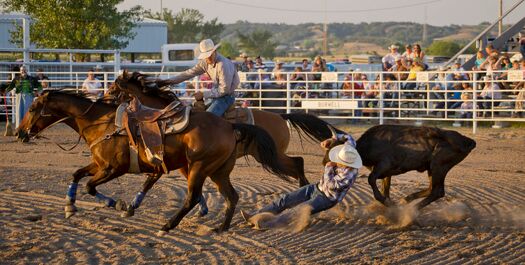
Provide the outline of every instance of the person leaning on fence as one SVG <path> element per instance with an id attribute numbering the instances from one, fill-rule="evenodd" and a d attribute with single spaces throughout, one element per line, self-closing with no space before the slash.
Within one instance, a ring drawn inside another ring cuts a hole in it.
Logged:
<path id="1" fill-rule="evenodd" d="M 93 101 L 95 101 L 103 95 L 102 85 L 99 80 L 95 77 L 95 73 L 93 70 L 89 70 L 87 74 L 87 78 L 84 81 L 82 85 L 82 89 L 85 94 Z"/>
<path id="2" fill-rule="evenodd" d="M 324 173 L 319 182 L 304 186 L 293 192 L 286 194 L 264 207 L 252 213 L 248 213 L 241 210 L 241 214 L 245 221 L 251 224 L 257 229 L 264 229 L 259 222 L 252 217 L 257 214 L 266 213 L 278 214 L 287 209 L 293 208 L 297 206 L 308 206 L 311 214 L 315 214 L 329 209 L 341 202 L 350 188 L 355 183 L 359 168 L 363 165 L 360 155 L 355 148 L 355 140 L 349 135 L 338 135 L 338 139 L 347 139 L 344 144 L 333 147 L 329 152 L 329 156 L 330 162 L 326 163 Z M 321 146 L 325 149 L 329 146 L 334 139 L 329 139 L 322 142 Z"/>
<path id="3" fill-rule="evenodd" d="M 42 86 L 38 81 L 38 79 L 28 74 L 27 69 L 24 65 L 20 69 L 20 74 L 15 76 L 7 87 L 6 89 L 6 93 L 14 89 L 15 89 L 16 97 L 15 126 L 18 127 L 25 114 L 29 109 L 36 95 L 42 90 Z"/>
<path id="4" fill-rule="evenodd" d="M 45 75 L 44 76 L 43 70 L 42 68 L 38 68 L 36 77 L 40 83 L 44 91 L 45 90 L 49 88 L 50 88 L 49 77 Z"/>
<path id="5" fill-rule="evenodd" d="M 207 73 L 214 85 L 212 89 L 201 92 L 196 92 L 194 95 L 196 100 L 201 100 L 206 97 L 212 100 L 206 111 L 221 117 L 226 111 L 235 101 L 235 89 L 240 85 L 240 80 L 233 62 L 220 54 L 216 51 L 220 44 L 215 45 L 211 39 L 205 39 L 199 43 L 199 51 L 200 53 L 198 57 L 199 61 L 194 67 L 183 72 L 178 75 L 166 80 L 159 80 L 158 82 L 166 85 L 171 84 L 177 84 L 199 75 Z"/>

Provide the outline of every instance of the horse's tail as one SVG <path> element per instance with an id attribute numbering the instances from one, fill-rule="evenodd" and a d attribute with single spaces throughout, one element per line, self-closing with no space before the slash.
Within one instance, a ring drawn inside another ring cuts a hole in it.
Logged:
<path id="1" fill-rule="evenodd" d="M 294 113 L 290 114 L 281 114 L 282 118 L 290 122 L 290 123 L 298 132 L 301 137 L 301 133 L 303 133 L 310 139 L 316 141 L 316 140 L 320 142 L 327 139 L 332 137 L 332 133 L 329 127 L 330 126 L 335 129 L 337 133 L 346 134 L 346 133 L 340 130 L 335 128 L 325 121 L 321 119 L 316 116 L 310 114 L 300 113 Z"/>
<path id="2" fill-rule="evenodd" d="M 232 125 L 234 130 L 238 132 L 237 143 L 242 142 L 244 145 L 243 155 L 248 155 L 250 146 L 256 147 L 255 148 L 257 159 L 262 165 L 263 169 L 287 181 L 291 181 L 288 178 L 284 168 L 278 159 L 278 154 L 276 146 L 270 135 L 263 129 L 257 126 L 246 124 L 234 123 Z"/>

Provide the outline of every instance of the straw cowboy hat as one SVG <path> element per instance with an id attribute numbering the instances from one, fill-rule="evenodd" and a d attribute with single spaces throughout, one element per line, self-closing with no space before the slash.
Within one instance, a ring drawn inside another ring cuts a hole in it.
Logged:
<path id="1" fill-rule="evenodd" d="M 362 161 L 360 156 L 356 149 L 350 145 L 346 144 L 342 144 L 332 148 L 329 153 L 329 157 L 330 161 L 340 164 L 346 165 L 346 166 L 359 169 L 358 168 L 362 167 Z"/>
<path id="2" fill-rule="evenodd" d="M 199 45 L 199 54 L 198 59 L 205 59 L 211 56 L 214 51 L 220 46 L 220 44 L 214 45 L 213 41 L 210 39 L 204 39 L 206 40 L 202 40 Z"/>

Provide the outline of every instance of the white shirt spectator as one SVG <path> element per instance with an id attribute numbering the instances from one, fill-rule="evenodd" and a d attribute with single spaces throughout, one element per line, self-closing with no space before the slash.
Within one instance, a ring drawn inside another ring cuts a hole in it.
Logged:
<path id="1" fill-rule="evenodd" d="M 101 91 L 102 85 L 98 79 L 94 77 L 94 73 L 93 72 L 89 72 L 88 74 L 88 78 L 86 78 L 82 85 L 82 88 L 89 98 L 95 101 L 103 94 L 103 93 L 102 89 Z"/>

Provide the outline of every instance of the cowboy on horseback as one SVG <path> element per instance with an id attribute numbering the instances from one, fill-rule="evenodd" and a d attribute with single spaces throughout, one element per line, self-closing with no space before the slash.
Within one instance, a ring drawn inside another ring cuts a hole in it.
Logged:
<path id="1" fill-rule="evenodd" d="M 198 102 L 204 98 L 211 99 L 211 103 L 206 111 L 210 112 L 220 117 L 224 114 L 229 107 L 235 102 L 235 97 L 234 93 L 240 82 L 235 66 L 231 61 L 220 54 L 216 50 L 221 44 L 214 45 L 212 39 L 206 39 L 200 42 L 199 47 L 200 53 L 198 57 L 199 61 L 194 67 L 183 72 L 178 75 L 167 80 L 160 81 L 160 83 L 167 84 L 176 84 L 205 73 L 210 77 L 214 84 L 211 90 L 206 90 L 203 92 L 197 92 L 193 95 Z"/>

